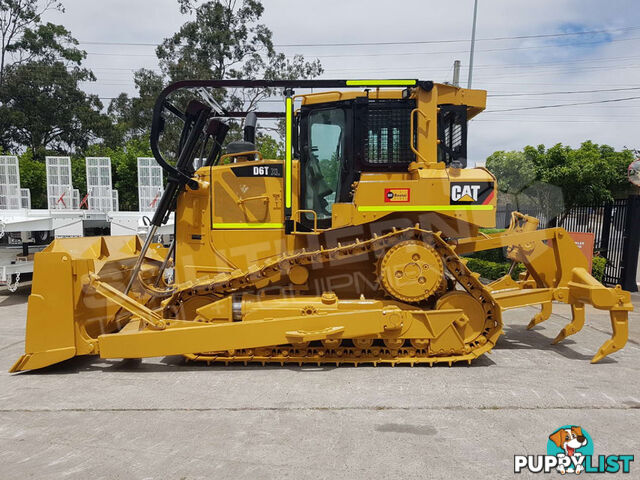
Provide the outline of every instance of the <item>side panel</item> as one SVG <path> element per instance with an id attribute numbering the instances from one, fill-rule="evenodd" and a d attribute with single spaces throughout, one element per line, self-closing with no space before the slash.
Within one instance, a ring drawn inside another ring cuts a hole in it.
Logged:
<path id="1" fill-rule="evenodd" d="M 424 169 L 418 170 L 415 174 L 407 173 L 363 173 L 356 189 L 351 218 L 342 210 L 337 211 L 334 226 L 344 226 L 341 222 L 350 221 L 354 224 L 366 223 L 389 214 L 406 212 L 406 215 L 433 212 L 455 221 L 460 221 L 483 228 L 495 227 L 495 210 L 497 202 L 497 184 L 494 177 L 484 169 Z"/>
<path id="2" fill-rule="evenodd" d="M 281 228 L 283 221 L 283 200 L 282 196 L 283 188 L 283 162 L 260 161 L 235 164 L 211 169 L 213 201 L 212 229 L 239 228 Z"/>
<path id="3" fill-rule="evenodd" d="M 246 268 L 250 264 L 260 259 L 274 256 L 293 249 L 299 240 L 293 235 L 284 235 L 283 161 L 263 160 L 236 163 L 201 169 L 196 173 L 201 187 L 195 191 L 188 190 L 179 197 L 176 213 L 177 237 L 176 262 L 176 281 L 181 282 L 207 277 L 212 277 L 220 273 Z M 293 211 L 298 209 L 298 193 L 297 188 L 293 193 Z M 298 162 L 294 161 L 294 185 L 298 184 Z"/>

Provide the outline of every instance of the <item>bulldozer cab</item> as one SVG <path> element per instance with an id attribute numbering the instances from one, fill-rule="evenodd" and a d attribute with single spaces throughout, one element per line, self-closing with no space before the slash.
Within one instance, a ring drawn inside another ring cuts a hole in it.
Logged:
<path id="1" fill-rule="evenodd" d="M 337 106 L 328 106 L 323 108 L 307 109 L 301 113 L 299 124 L 299 136 L 301 143 L 299 154 L 301 169 L 301 209 L 314 211 L 317 217 L 319 227 L 326 228 L 330 227 L 332 207 L 334 203 L 342 201 L 349 201 L 349 181 L 352 171 L 347 160 L 347 113 L 344 108 Z M 305 225 L 312 225 L 313 220 L 310 213 L 306 213 L 302 218 Z"/>
<path id="2" fill-rule="evenodd" d="M 372 99 L 367 96 L 360 96 L 351 100 L 303 105 L 299 113 L 299 148 L 296 153 L 301 162 L 301 205 L 303 209 L 316 211 L 319 228 L 331 228 L 331 209 L 334 203 L 352 203 L 354 195 L 354 182 L 358 181 L 362 172 L 372 171 L 407 171 L 409 164 L 417 159 L 410 147 L 411 130 L 410 125 L 411 112 L 415 109 L 416 101 L 411 99 Z M 303 223 L 309 227 L 312 219 L 310 214 L 305 214 Z"/>
<path id="3" fill-rule="evenodd" d="M 313 103 L 313 96 L 307 96 L 296 118 L 297 143 L 294 155 L 301 163 L 300 197 L 301 209 L 315 212 L 318 228 L 324 229 L 331 228 L 332 206 L 336 203 L 352 203 L 354 198 L 354 183 L 359 181 L 362 172 L 407 172 L 410 164 L 418 160 L 411 146 L 417 144 L 416 133 L 412 125 L 412 116 L 417 115 L 417 102 L 408 91 L 395 92 L 398 98 L 381 98 L 380 94 L 367 91 L 351 100 L 319 103 Z M 437 122 L 437 162 L 462 169 L 467 166 L 467 105 L 438 105 Z M 313 214 L 306 213 L 300 217 L 302 225 L 311 228 L 314 221 Z"/>
<path id="4" fill-rule="evenodd" d="M 185 185 L 192 190 L 198 187 L 191 171 L 181 171 L 180 164 L 191 165 L 194 157 L 205 157 L 204 167 L 221 168 L 228 164 L 256 160 L 254 168 L 210 171 L 211 193 L 211 228 L 222 225 L 240 225 L 251 228 L 282 223 L 285 234 L 307 234 L 343 226 L 336 216 L 345 217 L 351 208 L 372 210 L 380 203 L 413 203 L 407 181 L 418 179 L 418 169 L 442 170 L 449 167 L 459 169 L 466 167 L 467 120 L 484 109 L 486 96 L 484 91 L 462 89 L 448 85 L 416 80 L 300 80 L 296 81 L 185 81 L 172 85 L 162 93 L 156 105 L 151 139 L 154 156 L 177 184 L 172 201 L 163 202 L 156 223 L 167 217 L 164 211 L 178 203 L 178 193 Z M 285 118 L 285 159 L 277 165 L 255 153 L 255 121 L 250 122 L 243 141 L 233 142 L 223 149 L 229 119 L 248 116 L 259 118 Z M 218 105 L 209 91 L 221 88 L 281 88 L 285 99 L 285 112 L 229 112 Z M 177 117 L 184 122 L 174 166 L 167 161 L 158 144 L 168 115 Z M 443 177 L 428 195 L 414 193 L 413 198 L 429 205 L 449 201 L 449 179 Z M 372 173 L 388 174 L 389 187 L 397 187 L 383 193 L 382 199 L 371 183 L 364 186 Z M 192 99 L 184 109 L 170 103 L 169 98 L 178 90 L 183 100 L 189 91 Z M 491 226 L 491 213 L 471 220 L 484 226 Z M 315 88 L 343 88 L 347 90 L 298 93 Z M 484 181 L 485 191 L 494 190 L 494 182 Z M 282 177 L 281 189 L 270 179 Z M 390 211 L 389 206 L 381 205 L 379 212 Z M 485 180 L 492 180 L 489 175 L 484 174 Z M 358 194 L 357 185 L 363 186 Z"/>

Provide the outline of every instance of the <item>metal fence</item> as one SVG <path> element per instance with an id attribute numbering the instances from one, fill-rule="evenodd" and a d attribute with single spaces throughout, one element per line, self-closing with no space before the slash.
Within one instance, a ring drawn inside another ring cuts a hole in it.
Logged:
<path id="1" fill-rule="evenodd" d="M 603 283 L 610 285 L 620 284 L 624 289 L 637 292 L 636 273 L 640 243 L 640 196 L 631 196 L 626 199 L 617 200 L 612 203 L 599 205 L 574 207 L 564 215 L 548 219 L 543 209 L 520 209 L 521 212 L 540 219 L 540 228 L 559 226 L 570 232 L 586 232 L 594 234 L 594 253 L 607 259 L 604 274 Z M 508 206 L 503 206 L 497 209 L 497 227 L 502 228 L 507 228 L 513 209 Z"/>

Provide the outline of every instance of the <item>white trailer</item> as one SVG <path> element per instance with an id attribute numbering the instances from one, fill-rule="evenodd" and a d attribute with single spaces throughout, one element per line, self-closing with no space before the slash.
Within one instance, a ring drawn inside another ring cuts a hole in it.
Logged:
<path id="1" fill-rule="evenodd" d="M 138 191 L 139 212 L 153 212 L 164 191 L 164 186 L 162 169 L 153 157 L 139 157 L 137 161 Z"/>
<path id="2" fill-rule="evenodd" d="M 14 156 L 0 156 L 0 209 L 4 210 L 21 208 L 21 193 L 18 157 Z"/>
<path id="3" fill-rule="evenodd" d="M 47 244 L 55 238 L 80 237 L 92 229 L 108 229 L 111 235 L 147 235 L 149 220 L 164 190 L 162 170 L 154 158 L 138 158 L 138 195 L 139 211 L 127 212 L 119 211 L 118 192 L 112 188 L 111 163 L 109 157 L 87 157 L 86 162 L 87 184 L 86 210 L 80 208 L 79 191 L 73 188 L 71 177 L 71 163 L 69 157 L 46 157 L 48 209 L 32 209 L 29 189 L 20 189 L 18 162 L 17 157 L 0 157 L 0 179 L 0 192 L 8 192 L 2 196 L 5 205 L 14 207 L 0 209 L 0 239 L 7 234 L 14 244 Z M 15 285 L 14 281 L 24 274 L 32 273 L 33 263 L 24 255 L 10 264 L 0 265 L 0 285 Z M 173 213 L 168 222 L 157 231 L 161 241 L 167 242 L 174 231 Z"/>
<path id="4" fill-rule="evenodd" d="M 114 196 L 112 186 L 111 159 L 108 157 L 86 157 L 86 164 L 87 196 L 88 201 L 87 206 L 88 210 L 108 212 L 114 210 L 114 202 L 117 210 L 117 196 Z"/>

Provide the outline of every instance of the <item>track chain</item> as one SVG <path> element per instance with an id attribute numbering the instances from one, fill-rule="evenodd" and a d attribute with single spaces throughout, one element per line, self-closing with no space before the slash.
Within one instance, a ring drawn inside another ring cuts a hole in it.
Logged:
<path id="1" fill-rule="evenodd" d="M 374 252 L 381 252 L 400 242 L 411 239 L 421 240 L 432 245 L 440 255 L 447 269 L 460 285 L 482 305 L 485 315 L 485 329 L 479 336 L 468 344 L 464 354 L 444 356 L 432 356 L 425 350 L 401 347 L 397 349 L 376 348 L 362 349 L 348 347 L 324 348 L 296 348 L 292 346 L 278 346 L 256 349 L 246 349 L 208 354 L 186 355 L 188 359 L 210 362 L 279 363 L 283 365 L 287 363 L 342 364 L 423 364 L 468 362 L 491 350 L 502 333 L 501 310 L 491 293 L 479 280 L 479 275 L 470 271 L 463 260 L 455 252 L 455 247 L 447 243 L 439 234 L 416 227 L 395 229 L 386 234 L 331 248 L 312 251 L 302 251 L 282 255 L 266 261 L 262 265 L 252 264 L 247 271 L 238 270 L 228 273 L 220 274 L 213 278 L 177 290 L 164 304 L 165 316 L 175 316 L 182 303 L 195 295 L 223 296 L 246 289 L 262 287 L 286 275 L 289 269 L 296 265 L 320 264 Z"/>

